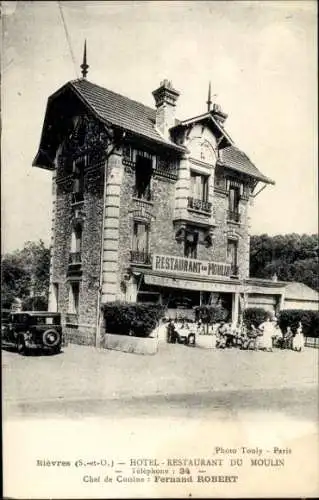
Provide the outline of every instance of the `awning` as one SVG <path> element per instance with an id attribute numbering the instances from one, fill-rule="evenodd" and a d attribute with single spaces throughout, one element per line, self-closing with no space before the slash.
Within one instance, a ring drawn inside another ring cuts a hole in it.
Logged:
<path id="1" fill-rule="evenodd" d="M 243 286 L 239 283 L 221 283 L 214 281 L 206 281 L 186 279 L 166 277 L 162 276 L 158 276 L 149 274 L 144 274 L 144 280 L 146 284 L 164 287 L 177 288 L 191 290 L 204 291 L 226 293 L 243 293 Z"/>

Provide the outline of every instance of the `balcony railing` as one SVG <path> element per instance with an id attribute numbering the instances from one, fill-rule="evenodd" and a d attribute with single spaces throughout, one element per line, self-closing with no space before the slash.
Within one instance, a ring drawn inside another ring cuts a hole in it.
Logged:
<path id="1" fill-rule="evenodd" d="M 227 220 L 238 223 L 242 222 L 241 221 L 241 214 L 237 211 L 228 210 L 227 215 Z"/>
<path id="2" fill-rule="evenodd" d="M 130 254 L 130 261 L 133 263 L 138 264 L 151 265 L 152 261 L 152 257 L 150 253 L 137 251 L 131 251 Z"/>
<path id="3" fill-rule="evenodd" d="M 231 265 L 230 270 L 230 276 L 233 277 L 238 277 L 239 271 L 238 265 Z"/>
<path id="4" fill-rule="evenodd" d="M 194 210 L 196 210 L 208 213 L 209 214 L 211 213 L 212 205 L 211 203 L 203 200 L 192 198 L 194 197 L 188 197 L 188 208 Z"/>
<path id="5" fill-rule="evenodd" d="M 69 255 L 69 265 L 80 265 L 81 263 L 81 252 L 71 252 Z"/>

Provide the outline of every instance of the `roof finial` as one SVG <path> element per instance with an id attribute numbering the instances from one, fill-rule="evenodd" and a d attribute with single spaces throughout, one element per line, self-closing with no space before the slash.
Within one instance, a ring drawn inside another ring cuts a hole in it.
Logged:
<path id="1" fill-rule="evenodd" d="M 207 111 L 210 112 L 212 102 L 211 99 L 211 82 L 209 82 L 208 94 L 207 107 Z"/>
<path id="2" fill-rule="evenodd" d="M 82 71 L 82 75 L 85 79 L 88 72 L 89 65 L 87 65 L 87 58 L 86 45 L 86 41 L 85 39 L 84 45 L 83 62 L 80 67 L 81 67 Z"/>

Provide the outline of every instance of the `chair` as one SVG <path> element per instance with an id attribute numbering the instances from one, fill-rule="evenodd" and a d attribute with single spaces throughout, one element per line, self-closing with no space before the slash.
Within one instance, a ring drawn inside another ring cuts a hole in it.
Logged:
<path id="1" fill-rule="evenodd" d="M 187 338 L 187 345 L 192 346 L 194 347 L 196 344 L 196 338 L 195 333 L 190 333 Z"/>

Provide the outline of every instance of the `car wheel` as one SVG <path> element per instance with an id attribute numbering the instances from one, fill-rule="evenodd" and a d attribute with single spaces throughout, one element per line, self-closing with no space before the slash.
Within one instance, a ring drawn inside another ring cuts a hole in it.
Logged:
<path id="1" fill-rule="evenodd" d="M 43 334 L 42 339 L 44 346 L 53 349 L 57 350 L 56 349 L 60 348 L 61 340 L 61 334 L 57 331 L 53 329 L 49 329 L 51 330 L 46 330 Z"/>
<path id="2" fill-rule="evenodd" d="M 17 352 L 20 354 L 25 354 L 26 350 L 26 347 L 24 337 L 21 335 L 19 335 L 17 339 Z"/>

